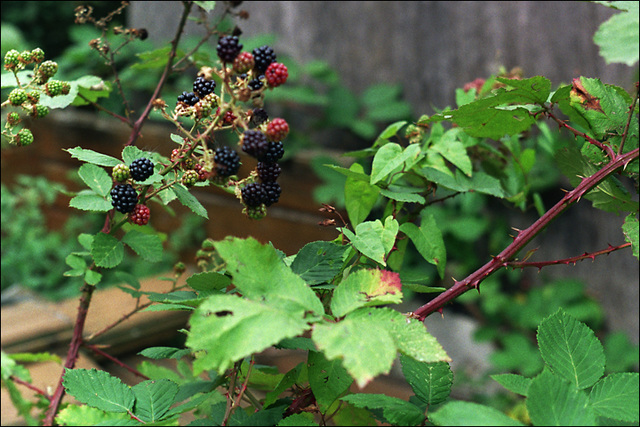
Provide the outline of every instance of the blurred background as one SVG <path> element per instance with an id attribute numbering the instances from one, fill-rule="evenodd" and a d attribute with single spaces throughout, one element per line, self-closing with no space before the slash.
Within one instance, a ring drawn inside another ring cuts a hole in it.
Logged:
<path id="1" fill-rule="evenodd" d="M 322 165 L 351 163 L 342 153 L 370 146 L 379 132 L 395 120 L 413 120 L 455 104 L 455 90 L 474 80 L 502 72 L 550 78 L 553 89 L 579 76 L 595 77 L 631 92 L 638 78 L 638 67 L 604 63 L 593 40 L 594 32 L 616 11 L 587 2 L 384 2 L 246 1 L 235 8 L 244 18 L 227 24 L 228 32 L 237 24 L 246 50 L 268 43 L 290 70 L 290 82 L 267 96 L 266 108 L 272 117 L 284 117 L 290 124 L 281 201 L 259 224 L 242 217 L 239 204 L 214 191 L 196 194 L 217 218 L 210 226 L 193 217 L 177 224 L 175 217 L 154 214 L 153 225 L 177 237 L 163 266 L 193 252 L 203 238 L 254 235 L 291 255 L 310 240 L 335 238 L 338 232 L 316 225 L 324 217 L 316 211 L 324 202 L 343 208 L 340 195 L 345 178 Z M 627 249 L 573 266 L 547 267 L 541 271 L 505 272 L 484 283 L 481 297 L 471 293 L 445 312 L 444 320 L 438 315 L 427 318 L 427 326 L 470 377 L 476 368 L 536 372 L 535 346 L 521 334 L 531 333 L 542 316 L 558 304 L 571 307 L 591 326 L 616 340 L 612 351 L 636 368 L 638 336 L 638 262 Z M 128 129 L 85 107 L 73 111 L 56 112 L 34 125 L 35 144 L 17 152 L 14 148 L 2 149 L 2 286 L 4 303 L 7 289 L 17 282 L 60 299 L 78 290 L 60 285 L 64 257 L 75 243 L 70 237 L 89 225 L 67 211 L 68 198 L 56 197 L 55 185 L 77 186 L 72 174 L 77 165 L 60 149 L 82 145 L 105 153 L 122 145 Z M 86 44 L 99 35 L 91 26 L 73 25 L 73 8 L 91 3 L 100 17 L 119 6 L 120 2 L 52 2 L 2 1 L 2 55 L 10 48 L 29 49 L 38 46 L 59 63 L 61 76 L 71 80 L 87 73 L 106 77 L 110 73 Z M 623 243 L 622 217 L 596 210 L 586 200 L 564 214 L 528 247 L 537 249 L 537 261 L 565 258 Z M 506 241 L 510 227 L 525 228 L 538 218 L 536 210 L 513 211 L 494 201 L 474 200 L 475 210 L 467 210 L 463 221 L 477 220 L 477 236 L 457 236 L 454 223 L 445 231 L 451 271 L 459 279 L 487 261 L 492 240 Z M 147 29 L 149 38 L 124 49 L 119 60 L 123 66 L 137 63 L 139 53 L 167 45 L 173 36 L 182 8 L 181 2 L 133 2 L 112 24 Z M 139 109 L 160 75 L 156 69 L 139 68 L 123 72 L 121 79 L 134 96 L 134 105 Z M 141 148 L 169 153 L 171 127 L 157 121 L 146 126 Z M 570 188 L 567 180 L 551 173 L 541 178 L 538 191 L 547 208 L 563 197 L 559 187 Z M 190 88 L 196 69 L 189 69 L 171 79 L 163 95 L 170 105 L 178 94 Z M 191 21 L 185 31 L 187 46 L 194 46 L 204 30 Z M 131 274 L 146 275 L 159 273 L 150 266 L 130 265 Z M 413 310 L 426 301 L 424 295 L 417 295 L 403 308 Z M 104 104 L 117 110 L 120 101 L 114 95 Z M 216 36 L 205 47 L 215 54 Z M 509 334 L 499 335 L 497 331 L 509 322 Z M 41 260 L 41 264 L 23 265 L 25 259 Z M 439 213 L 446 218 L 448 206 Z M 25 229 L 33 235 L 25 240 Z M 92 226 L 101 226 L 99 217 Z"/>

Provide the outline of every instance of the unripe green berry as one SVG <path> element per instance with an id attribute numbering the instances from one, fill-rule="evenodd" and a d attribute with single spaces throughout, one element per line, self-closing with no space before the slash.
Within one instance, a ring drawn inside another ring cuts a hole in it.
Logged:
<path id="1" fill-rule="evenodd" d="M 199 178 L 199 173 L 194 170 L 186 170 L 182 177 L 182 183 L 187 187 L 191 187 L 197 183 Z"/>
<path id="2" fill-rule="evenodd" d="M 20 54 L 17 50 L 13 49 L 11 49 L 5 54 L 4 61 L 4 65 L 5 69 L 10 70 L 11 70 L 19 66 L 19 59 Z"/>
<path id="3" fill-rule="evenodd" d="M 181 274 L 185 272 L 186 271 L 186 267 L 184 263 L 183 262 L 179 262 L 174 265 L 174 272 L 177 274 Z"/>
<path id="4" fill-rule="evenodd" d="M 186 170 L 190 170 L 194 168 L 195 164 L 195 159 L 191 158 L 187 158 L 183 160 L 182 165 L 183 169 Z"/>
<path id="5" fill-rule="evenodd" d="M 45 57 L 44 51 L 40 48 L 36 48 L 31 51 L 31 55 L 34 62 L 39 63 L 43 61 Z"/>
<path id="6" fill-rule="evenodd" d="M 17 124 L 22 120 L 17 112 L 9 112 L 7 116 L 7 123 L 11 126 L 13 126 Z"/>
<path id="7" fill-rule="evenodd" d="M 35 118 L 42 118 L 49 114 L 49 108 L 45 106 L 39 104 L 32 106 L 32 116 Z"/>
<path id="8" fill-rule="evenodd" d="M 40 98 L 40 92 L 34 91 L 32 91 L 28 93 L 27 96 L 31 104 L 36 104 L 39 102 Z"/>
<path id="9" fill-rule="evenodd" d="M 258 220 L 263 218 L 266 217 L 267 213 L 267 209 L 264 204 L 254 207 L 246 207 L 243 209 L 243 213 L 245 213 L 249 218 Z"/>
<path id="10" fill-rule="evenodd" d="M 68 94 L 70 89 L 69 83 L 57 80 L 50 80 L 45 86 L 45 91 L 48 96 L 52 97 L 57 96 L 63 94 Z"/>
<path id="11" fill-rule="evenodd" d="M 203 241 L 201 246 L 202 250 L 207 251 L 213 251 L 215 248 L 213 239 L 207 238 L 209 239 L 207 239 Z"/>
<path id="12" fill-rule="evenodd" d="M 31 144 L 34 140 L 32 133 L 29 129 L 22 129 L 17 133 L 16 138 L 16 144 L 19 146 L 26 146 Z"/>
<path id="13" fill-rule="evenodd" d="M 24 89 L 18 88 L 16 88 L 10 93 L 8 98 L 11 104 L 17 106 L 19 106 L 23 104 L 27 99 L 27 95 Z"/>
<path id="14" fill-rule="evenodd" d="M 129 167 L 125 164 L 119 164 L 115 166 L 114 166 L 112 171 L 112 175 L 113 179 L 119 182 L 124 182 L 128 180 L 130 176 L 130 172 Z"/>
<path id="15" fill-rule="evenodd" d="M 47 78 L 51 77 L 55 75 L 58 69 L 58 64 L 55 62 L 50 60 L 46 60 L 48 61 L 45 61 L 39 66 L 38 71 L 43 77 L 47 77 Z"/>
<path id="16" fill-rule="evenodd" d="M 31 51 L 25 51 L 21 52 L 18 58 L 19 61 L 24 64 L 28 64 L 32 62 L 33 62 L 32 54 Z"/>

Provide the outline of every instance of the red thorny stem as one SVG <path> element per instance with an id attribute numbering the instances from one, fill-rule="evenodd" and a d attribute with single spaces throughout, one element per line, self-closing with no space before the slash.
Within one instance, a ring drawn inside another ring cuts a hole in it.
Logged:
<path id="1" fill-rule="evenodd" d="M 515 237 L 513 242 L 509 245 L 499 254 L 479 269 L 461 281 L 456 281 L 454 285 L 423 306 L 414 311 L 413 315 L 421 321 L 434 312 L 439 310 L 445 305 L 470 289 L 477 289 L 482 281 L 491 274 L 508 264 L 523 247 L 528 243 L 554 219 L 566 209 L 581 199 L 584 195 L 617 170 L 624 167 L 639 156 L 639 149 L 637 148 L 629 152 L 618 156 L 614 154 L 614 159 L 601 169 L 590 177 L 584 178 L 576 188 L 566 193 L 564 197 L 528 228 L 519 232 Z"/>

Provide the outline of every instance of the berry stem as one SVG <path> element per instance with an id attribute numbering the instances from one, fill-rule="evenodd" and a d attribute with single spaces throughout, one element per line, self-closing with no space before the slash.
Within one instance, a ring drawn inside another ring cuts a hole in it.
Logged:
<path id="1" fill-rule="evenodd" d="M 617 170 L 625 166 L 630 162 L 638 158 L 640 149 L 636 148 L 632 151 L 619 156 L 614 155 L 614 159 L 590 177 L 584 178 L 576 188 L 566 193 L 564 197 L 528 228 L 518 233 L 511 244 L 506 247 L 502 252 L 462 281 L 455 281 L 454 285 L 415 311 L 413 315 L 421 321 L 434 312 L 439 310 L 445 305 L 470 289 L 478 289 L 481 282 L 487 277 L 499 269 L 508 265 L 515 255 L 554 219 L 570 206 L 579 201 L 584 195 Z"/>

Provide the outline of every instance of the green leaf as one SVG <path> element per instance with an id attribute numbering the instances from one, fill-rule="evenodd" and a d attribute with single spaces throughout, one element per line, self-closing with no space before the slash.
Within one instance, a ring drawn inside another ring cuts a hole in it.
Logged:
<path id="1" fill-rule="evenodd" d="M 379 309 L 363 308 L 350 313 L 341 321 L 337 323 L 320 323 L 316 324 L 312 334 L 312 339 L 328 360 L 341 359 L 344 367 L 356 381 L 359 387 L 363 387 L 377 375 L 389 372 L 396 354 L 396 348 L 394 341 L 389 332 L 389 322 L 392 315 L 385 309 Z M 394 312 L 402 317 L 400 313 Z"/>
<path id="2" fill-rule="evenodd" d="M 171 46 L 164 46 L 166 47 L 159 48 L 155 50 L 143 52 L 135 55 L 139 58 L 139 61 L 131 66 L 132 69 L 139 70 L 162 69 L 166 65 L 171 48 Z M 180 51 L 175 54 L 179 56 L 184 55 L 184 52 Z"/>
<path id="3" fill-rule="evenodd" d="M 339 360 L 328 361 L 323 354 L 315 351 L 309 351 L 307 364 L 309 384 L 317 401 L 319 408 L 322 413 L 326 413 L 335 400 L 347 391 L 353 382 L 353 380 L 342 366 Z"/>
<path id="4" fill-rule="evenodd" d="M 615 373 L 604 378 L 593 386 L 589 396 L 590 404 L 597 415 L 618 420 L 637 423 L 639 419 L 639 377 L 638 373 Z"/>
<path id="5" fill-rule="evenodd" d="M 132 422 L 130 415 L 126 413 L 121 413 L 117 414 L 112 412 L 106 412 L 99 409 L 84 405 L 70 405 L 59 411 L 55 419 L 57 425 L 74 426 L 78 426 L 83 425 L 87 426 L 106 425 L 118 426 L 123 425 L 129 425 L 128 423 Z"/>
<path id="6" fill-rule="evenodd" d="M 135 400 L 134 394 L 129 387 L 121 382 L 119 378 L 114 377 L 104 371 L 99 371 L 95 369 L 66 369 L 64 377 L 63 384 L 69 394 L 73 396 L 81 402 L 102 410 L 109 412 L 130 412 L 133 408 Z"/>
<path id="7" fill-rule="evenodd" d="M 390 252 L 393 247 L 398 230 L 398 222 L 390 216 L 385 219 L 385 225 L 379 220 L 363 222 L 357 226 L 355 235 L 349 230 L 345 228 L 340 229 L 349 239 L 354 247 L 364 255 L 381 264 L 386 266 L 385 256 Z"/>
<path id="8" fill-rule="evenodd" d="M 540 76 L 536 76 L 528 79 L 513 79 L 497 77 L 496 80 L 509 86 L 517 89 L 517 93 L 528 98 L 530 103 L 543 104 L 546 102 L 551 92 L 551 81 L 544 77 Z"/>
<path id="9" fill-rule="evenodd" d="M 632 1 L 614 2 L 619 9 L 626 9 L 626 11 L 612 16 L 609 20 L 600 25 L 594 36 L 593 40 L 600 48 L 600 54 L 608 64 L 613 63 L 621 63 L 631 66 L 638 62 L 639 56 L 640 35 L 639 34 L 639 13 L 638 2 Z"/>
<path id="10" fill-rule="evenodd" d="M 187 284 L 195 290 L 200 291 L 221 290 L 231 284 L 231 279 L 223 274 L 212 271 L 199 273 L 194 274 L 187 279 Z"/>
<path id="11" fill-rule="evenodd" d="M 102 274 L 97 272 L 93 270 L 88 269 L 85 271 L 85 275 L 84 279 L 87 284 L 96 286 L 102 279 Z"/>
<path id="12" fill-rule="evenodd" d="M 93 151 L 94 150 L 84 149 L 80 147 L 76 147 L 71 149 L 65 149 L 65 151 L 69 152 L 73 158 L 76 158 L 84 162 L 89 163 L 100 166 L 113 167 L 123 162 L 113 157 Z"/>
<path id="13" fill-rule="evenodd" d="M 522 426 L 523 424 L 499 411 L 497 409 L 476 403 L 461 401 L 450 401 L 429 415 L 429 420 L 436 425 L 480 426 Z"/>
<path id="14" fill-rule="evenodd" d="M 421 188 L 403 187 L 395 185 L 390 185 L 388 188 L 380 190 L 380 194 L 390 199 L 402 202 L 410 203 L 414 203 L 425 204 L 426 202 L 425 198 L 421 194 L 415 194 L 425 190 Z"/>
<path id="15" fill-rule="evenodd" d="M 344 189 L 345 205 L 352 226 L 355 227 L 366 219 L 377 201 L 380 188 L 365 181 L 348 176 L 346 180 Z M 359 174 L 364 174 L 364 170 L 361 164 L 353 163 L 349 169 Z"/>
<path id="16" fill-rule="evenodd" d="M 401 225 L 399 230 L 409 237 L 422 257 L 431 264 L 435 265 L 441 278 L 443 278 L 446 264 L 446 251 L 442 234 L 436 223 L 432 214 L 428 214 L 423 217 L 420 227 L 408 222 Z"/>
<path id="17" fill-rule="evenodd" d="M 373 185 L 387 177 L 398 170 L 407 162 L 414 164 L 417 160 L 421 150 L 419 144 L 412 144 L 404 149 L 397 143 L 387 143 L 380 148 L 375 155 L 373 160 L 370 184 Z"/>
<path id="18" fill-rule="evenodd" d="M 278 384 L 270 391 L 266 393 L 264 404 L 264 408 L 268 407 L 276 401 L 280 395 L 296 383 L 298 383 L 301 373 L 306 366 L 305 362 L 301 362 L 293 368 L 286 373 L 284 375 Z"/>
<path id="19" fill-rule="evenodd" d="M 81 166 L 78 171 L 79 176 L 85 183 L 90 188 L 96 193 L 101 196 L 106 197 L 109 193 L 112 187 L 113 182 L 111 178 L 104 169 L 93 164 L 88 163 Z"/>
<path id="20" fill-rule="evenodd" d="M 190 318 L 190 331 L 185 345 L 201 355 L 193 362 L 194 374 L 199 374 L 206 370 L 214 370 L 221 374 L 239 359 L 261 351 L 279 342 L 283 339 L 297 336 L 309 328 L 303 312 L 291 310 L 288 306 L 282 308 L 262 302 L 257 302 L 231 295 L 211 295 L 196 309 Z"/>
<path id="21" fill-rule="evenodd" d="M 341 126 L 349 128 L 352 122 L 357 119 L 359 108 L 358 101 L 354 94 L 341 84 L 338 84 L 330 89 L 328 95 L 329 104 L 325 110 L 328 123 L 332 126 Z"/>
<path id="22" fill-rule="evenodd" d="M 533 379 L 528 389 L 528 396 L 526 400 L 526 406 L 533 425 L 554 425 L 558 426 L 573 425 L 596 425 L 596 417 L 593 409 L 590 405 L 586 393 L 546 369 Z"/>
<path id="23" fill-rule="evenodd" d="M 208 219 L 208 214 L 206 210 L 200 202 L 188 191 L 186 187 L 181 184 L 174 184 L 171 188 L 174 193 L 180 202 L 185 206 L 198 215 Z"/>
<path id="24" fill-rule="evenodd" d="M 471 178 L 468 177 L 456 170 L 455 176 L 432 167 L 427 167 L 420 170 L 420 174 L 429 180 L 441 186 L 449 189 L 453 191 L 466 192 L 470 190 L 500 198 L 504 198 L 508 195 L 503 188 L 499 180 L 482 172 L 474 172 Z"/>
<path id="25" fill-rule="evenodd" d="M 137 230 L 131 230 L 126 233 L 121 241 L 130 247 L 140 256 L 145 260 L 149 262 L 157 262 L 161 260 L 163 248 L 161 238 L 156 234 L 149 234 L 143 233 Z"/>
<path id="26" fill-rule="evenodd" d="M 229 237 L 223 241 L 215 242 L 214 246 L 220 256 L 227 264 L 227 273 L 232 275 L 234 285 L 241 291 L 245 298 L 261 301 L 292 313 L 308 312 L 317 315 L 325 314 L 322 303 L 311 288 L 283 262 L 272 246 L 261 244 L 253 238 L 243 239 Z"/>
<path id="27" fill-rule="evenodd" d="M 461 142 L 459 138 L 462 131 L 460 128 L 453 128 L 443 134 L 441 138 L 437 139 L 431 148 L 442 155 L 446 159 L 468 176 L 471 176 L 472 172 L 472 166 L 471 161 L 467 153 L 465 145 Z"/>
<path id="28" fill-rule="evenodd" d="M 538 328 L 537 336 L 541 354 L 546 364 L 555 372 L 579 389 L 583 389 L 591 386 L 596 383 L 604 373 L 605 361 L 603 347 L 591 329 L 560 309 L 556 313 L 545 319 Z"/>
<path id="29" fill-rule="evenodd" d="M 632 255 L 639 259 L 639 229 L 638 220 L 634 214 L 629 214 L 625 219 L 622 229 L 625 236 L 625 240 L 632 244 Z"/>
<path id="30" fill-rule="evenodd" d="M 42 96 L 39 102 L 42 105 L 53 109 L 60 108 L 65 108 L 71 105 L 87 105 L 87 102 L 81 99 L 78 95 L 81 92 L 86 93 L 89 98 L 94 98 L 96 99 L 101 96 L 107 96 L 110 90 L 99 77 L 88 75 L 79 78 L 73 81 L 69 81 L 70 87 L 69 93 L 66 95 L 59 95 L 54 97 L 50 97 L 47 95 Z"/>
<path id="31" fill-rule="evenodd" d="M 402 367 L 402 371 L 407 381 L 413 390 L 414 394 L 427 405 L 434 405 L 445 401 L 449 396 L 453 380 L 453 374 L 448 363 L 442 362 L 427 363 L 418 361 L 405 355 L 401 355 L 400 359 Z"/>
<path id="32" fill-rule="evenodd" d="M 491 378 L 500 383 L 503 387 L 512 392 L 526 397 L 528 393 L 528 389 L 532 380 L 523 376 L 515 374 L 499 374 L 495 375 L 491 375 Z"/>
<path id="33" fill-rule="evenodd" d="M 346 396 L 340 399 L 360 408 L 367 408 L 375 411 L 374 413 L 382 412 L 383 421 L 393 425 L 408 426 L 421 425 L 425 418 L 423 411 L 419 408 L 411 403 L 396 397 L 388 396 L 380 394 L 372 394 L 360 393 Z"/>
<path id="34" fill-rule="evenodd" d="M 134 414 L 144 422 L 156 422 L 161 421 L 170 408 L 179 389 L 177 384 L 168 379 L 161 379 L 157 380 L 147 380 L 133 386 L 132 390 L 136 398 L 136 402 Z"/>
<path id="35" fill-rule="evenodd" d="M 187 349 L 183 349 L 171 347 L 151 347 L 143 350 L 137 353 L 145 357 L 153 359 L 179 359 L 190 354 L 190 351 Z"/>
<path id="36" fill-rule="evenodd" d="M 345 279 L 340 284 L 336 289 L 331 300 L 331 307 L 332 313 L 335 317 L 339 318 L 344 316 L 348 313 L 362 307 L 389 304 L 399 304 L 402 300 L 402 286 L 398 273 L 384 270 L 370 270 L 362 269 L 351 274 Z"/>
<path id="37" fill-rule="evenodd" d="M 124 246 L 118 239 L 113 236 L 100 232 L 94 236 L 91 248 L 91 254 L 94 261 L 98 267 L 111 268 L 117 266 L 122 260 L 124 256 Z"/>
<path id="38" fill-rule="evenodd" d="M 338 273 L 342 269 L 345 252 L 350 249 L 348 245 L 341 245 L 332 242 L 316 241 L 307 244 L 298 252 L 290 266 L 291 270 L 302 278 L 309 286 L 331 281 Z"/>
<path id="39" fill-rule="evenodd" d="M 71 199 L 68 206 L 81 210 L 100 212 L 107 212 L 113 208 L 112 203 L 105 199 L 104 197 L 97 194 L 90 190 L 83 190 Z"/>
<path id="40" fill-rule="evenodd" d="M 388 325 L 391 334 L 400 352 L 420 362 L 430 363 L 435 362 L 450 362 L 452 361 L 443 348 L 433 336 L 428 333 L 424 323 L 416 319 L 406 317 L 402 315 L 398 316 L 394 315 Z"/>

